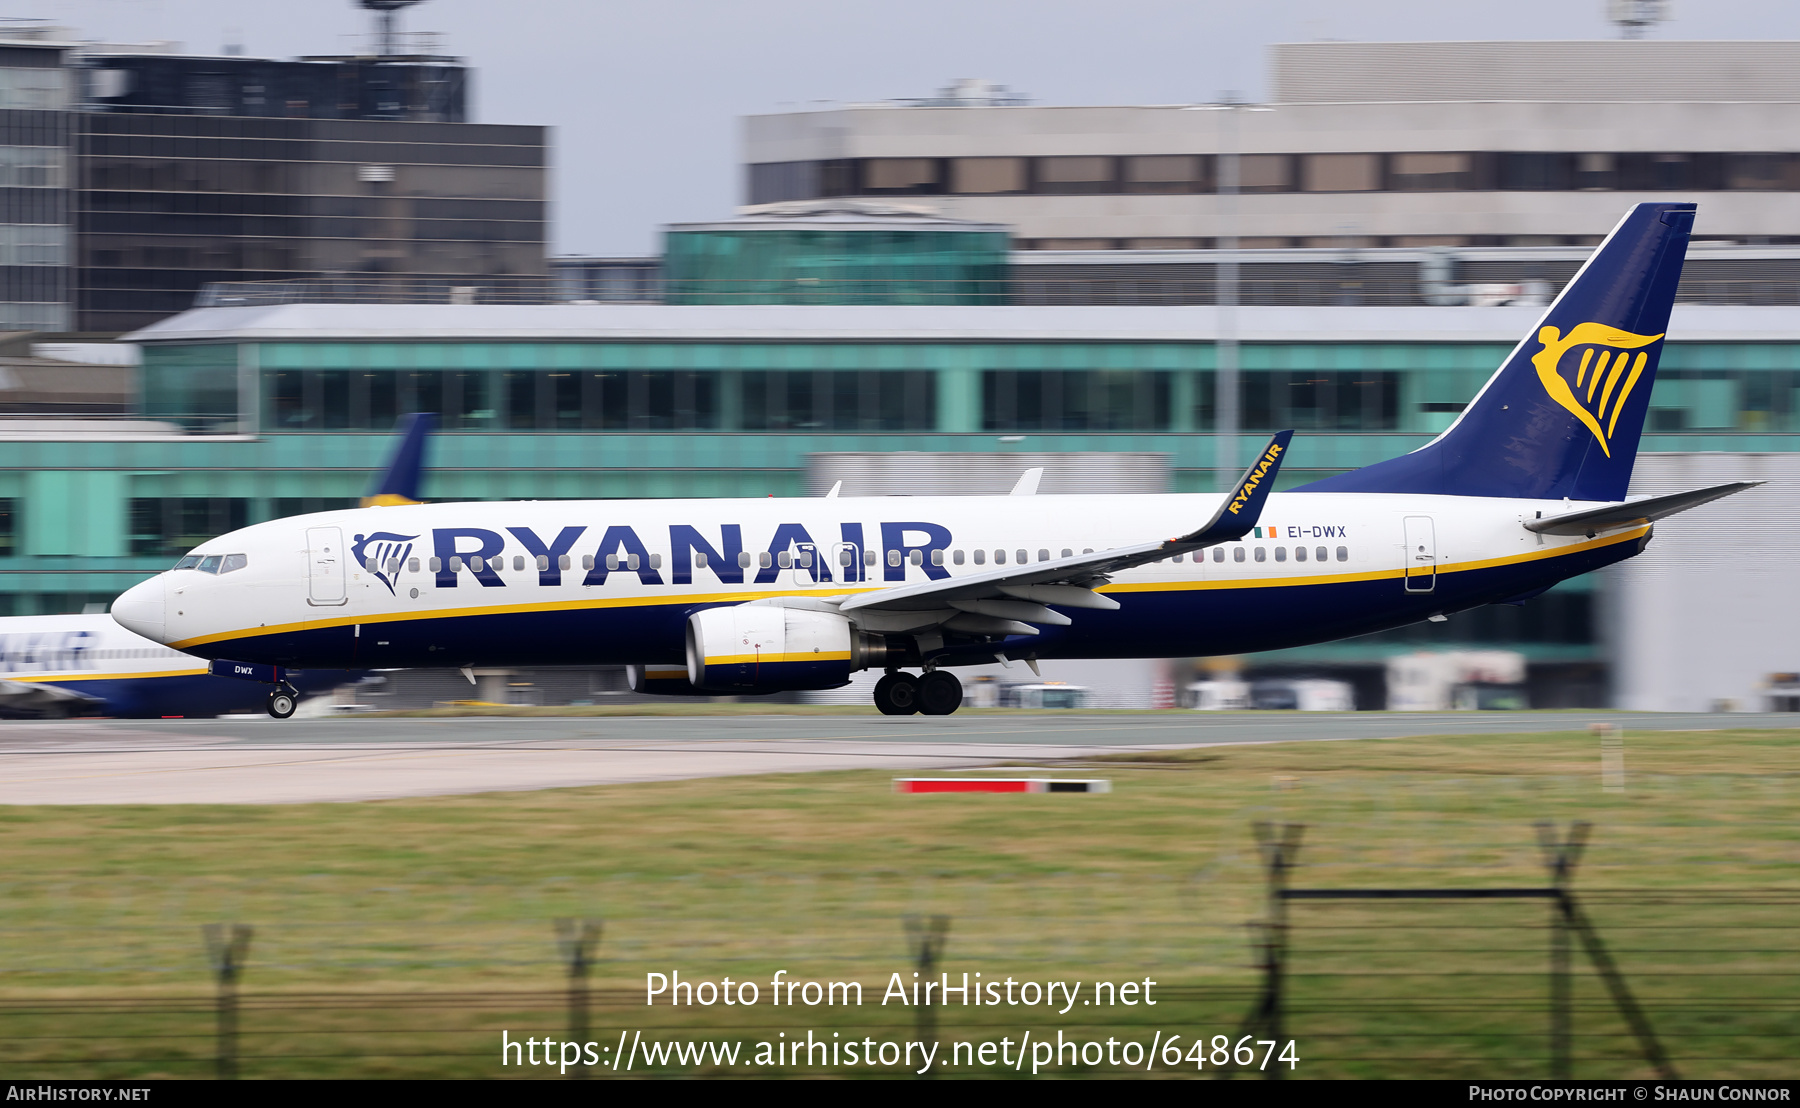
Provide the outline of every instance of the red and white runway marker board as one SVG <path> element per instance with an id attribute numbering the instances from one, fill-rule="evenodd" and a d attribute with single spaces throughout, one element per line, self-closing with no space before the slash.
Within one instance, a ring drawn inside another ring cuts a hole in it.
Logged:
<path id="1" fill-rule="evenodd" d="M 1111 791 L 1111 781 L 1103 779 L 982 778 L 902 778 L 894 780 L 894 788 L 896 793 L 1107 793 Z"/>

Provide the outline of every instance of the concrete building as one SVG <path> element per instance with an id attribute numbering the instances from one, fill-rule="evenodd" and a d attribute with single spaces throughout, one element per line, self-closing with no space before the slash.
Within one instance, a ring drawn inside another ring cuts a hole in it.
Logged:
<path id="1" fill-rule="evenodd" d="M 1675 195 L 1702 201 L 1697 237 L 1753 243 L 1800 242 L 1800 42 L 1601 41 L 1484 43 L 1303 43 L 1272 46 L 1272 87 L 1267 104 L 1096 107 L 976 106 L 870 104 L 752 116 L 743 123 L 746 205 L 836 196 L 929 197 L 946 216 L 1013 225 L 1020 246 L 1041 249 L 1194 249 L 1235 234 L 1246 248 L 1592 245 L 1630 201 Z M 1221 187 L 1235 160 L 1238 196 Z"/>
<path id="2" fill-rule="evenodd" d="M 540 128 L 466 123 L 467 68 L 459 58 L 431 55 L 324 57 L 287 61 L 178 54 L 167 44 L 125 47 L 81 43 L 64 27 L 17 25 L 0 29 L 0 329 L 115 335 L 187 309 L 204 284 L 329 275 L 457 288 L 487 279 L 545 278 L 545 130 Z"/>

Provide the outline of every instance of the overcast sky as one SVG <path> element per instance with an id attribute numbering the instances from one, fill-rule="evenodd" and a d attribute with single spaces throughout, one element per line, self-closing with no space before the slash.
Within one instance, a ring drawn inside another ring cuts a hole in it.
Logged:
<path id="1" fill-rule="evenodd" d="M 926 96 L 956 77 L 988 77 L 1044 104 L 1195 103 L 1234 89 L 1254 99 L 1265 95 L 1267 43 L 1314 40 L 1568 39 L 1614 37 L 1602 0 L 1359 0 L 1231 0 L 909 0 L 877 4 L 850 0 L 545 0 L 429 0 L 401 15 L 402 30 L 443 32 L 445 48 L 475 67 L 473 117 L 477 122 L 542 124 L 552 127 L 552 252 L 625 256 L 655 253 L 661 224 L 726 216 L 738 199 L 737 117 L 817 102 L 877 100 Z M 52 19 L 91 39 L 110 41 L 176 40 L 193 52 L 216 52 L 234 42 L 250 55 L 281 58 L 348 51 L 372 20 L 347 0 L 34 0 L 16 16 Z M 1800 39 L 1800 5 L 1790 0 L 1673 0 L 1671 17 L 1652 37 L 1688 39 Z"/>

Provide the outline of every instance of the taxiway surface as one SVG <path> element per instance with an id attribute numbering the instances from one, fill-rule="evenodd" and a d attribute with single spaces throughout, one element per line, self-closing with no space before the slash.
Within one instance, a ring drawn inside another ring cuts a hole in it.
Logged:
<path id="1" fill-rule="evenodd" d="M 1794 727 L 1794 715 L 1645 714 L 1605 712 L 1461 713 L 1200 713 L 1171 711 L 1136 714 L 993 714 L 940 717 L 824 716 L 749 716 L 275 720 L 266 719 L 15 722 L 0 725 L 0 804 L 293 803 L 353 801 L 752 774 L 852 769 L 946 769 L 1089 758 L 1099 754 L 1223 744 L 1348 740 L 1416 735 L 1578 731 L 1599 720 L 1640 731 Z"/>

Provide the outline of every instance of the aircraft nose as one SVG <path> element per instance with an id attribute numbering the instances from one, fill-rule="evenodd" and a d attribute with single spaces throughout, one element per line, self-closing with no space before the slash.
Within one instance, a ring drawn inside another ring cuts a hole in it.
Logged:
<path id="1" fill-rule="evenodd" d="M 128 630 L 156 642 L 165 643 L 166 575 L 160 574 L 130 588 L 112 603 L 111 613 L 115 621 Z"/>

